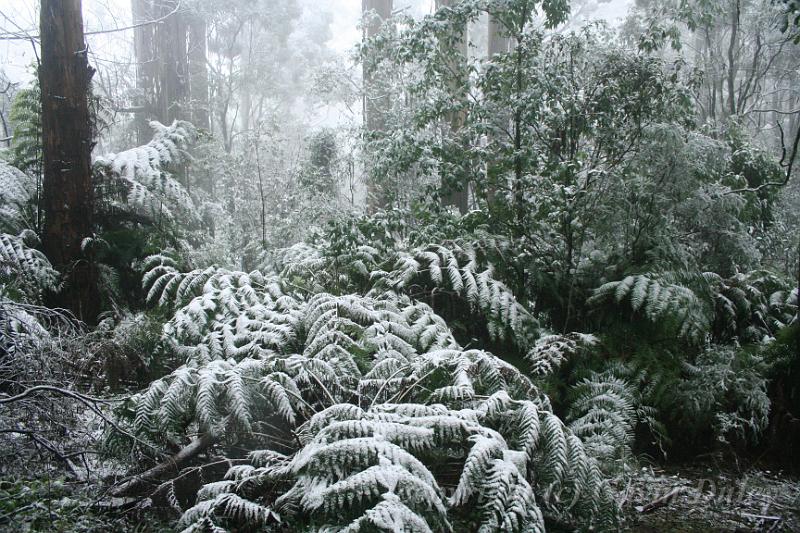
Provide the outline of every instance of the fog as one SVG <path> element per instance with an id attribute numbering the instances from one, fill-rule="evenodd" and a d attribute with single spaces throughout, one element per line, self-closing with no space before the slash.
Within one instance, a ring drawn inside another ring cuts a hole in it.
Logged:
<path id="1" fill-rule="evenodd" d="M 800 531 L 800 0 L 0 0 L 0 530 L 12 532 L 379 532 L 459 533 Z"/>

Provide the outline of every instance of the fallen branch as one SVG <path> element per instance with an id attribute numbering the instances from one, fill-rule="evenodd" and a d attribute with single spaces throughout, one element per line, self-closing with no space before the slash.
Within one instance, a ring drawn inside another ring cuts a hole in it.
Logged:
<path id="1" fill-rule="evenodd" d="M 783 519 L 782 517 L 778 516 L 763 515 L 747 513 L 742 511 L 741 515 L 750 518 L 761 520 L 778 521 Z"/>
<path id="2" fill-rule="evenodd" d="M 651 512 L 666 505 L 676 496 L 688 490 L 686 487 L 677 487 L 666 494 L 656 499 L 645 505 L 635 507 L 636 511 L 643 514 Z"/>
<path id="3" fill-rule="evenodd" d="M 207 433 L 196 439 L 176 453 L 155 466 L 144 472 L 136 475 L 118 485 L 111 491 L 111 495 L 115 497 L 119 497 L 136 491 L 146 484 L 157 479 L 173 469 L 178 473 L 185 464 L 205 450 L 215 442 L 216 438 Z"/>

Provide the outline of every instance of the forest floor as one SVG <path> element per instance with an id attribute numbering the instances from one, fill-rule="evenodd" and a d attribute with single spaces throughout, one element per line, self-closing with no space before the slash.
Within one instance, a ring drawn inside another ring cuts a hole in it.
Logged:
<path id="1" fill-rule="evenodd" d="M 732 532 L 800 532 L 800 479 L 775 470 L 726 471 L 718 465 L 708 463 L 661 467 L 644 467 L 628 474 L 617 482 L 618 501 L 622 502 L 624 517 L 621 530 L 636 533 L 677 532 L 681 533 Z"/>

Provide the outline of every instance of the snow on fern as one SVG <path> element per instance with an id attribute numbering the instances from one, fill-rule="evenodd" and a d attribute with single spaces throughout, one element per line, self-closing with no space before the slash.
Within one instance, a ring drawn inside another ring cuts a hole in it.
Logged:
<path id="1" fill-rule="evenodd" d="M 583 349 L 589 348 L 597 344 L 598 340 L 594 335 L 577 333 L 572 333 L 564 335 L 546 335 L 538 339 L 531 350 L 525 355 L 530 364 L 532 372 L 536 375 L 545 376 L 554 373 L 567 359 L 576 355 Z"/>
<path id="2" fill-rule="evenodd" d="M 690 289 L 682 285 L 671 283 L 646 275 L 627 276 L 621 281 L 607 283 L 595 290 L 595 294 L 589 300 L 589 305 L 598 305 L 606 303 L 620 304 L 625 302 L 634 313 L 640 313 L 653 323 L 668 321 L 679 336 L 700 343 L 710 326 L 709 311 L 699 297 Z"/>
<path id="3" fill-rule="evenodd" d="M 96 174 L 109 177 L 116 186 L 121 187 L 126 191 L 124 203 L 139 215 L 152 219 L 166 218 L 172 219 L 178 216 L 195 216 L 192 200 L 186 190 L 170 173 L 186 161 L 187 156 L 185 151 L 196 135 L 194 128 L 189 122 L 176 121 L 169 127 L 154 121 L 149 124 L 155 132 L 152 140 L 146 145 L 98 158 L 95 163 Z"/>
<path id="4" fill-rule="evenodd" d="M 23 230 L 18 236 L 0 233 L 0 280 L 4 289 L 6 285 L 17 288 L 29 301 L 35 302 L 40 300 L 44 292 L 59 290 L 59 274 L 52 266 L 43 253 L 33 247 L 39 244 L 39 239 L 32 230 Z"/>
<path id="5" fill-rule="evenodd" d="M 613 519 L 614 507 L 599 467 L 572 433 L 550 410 L 549 401 L 519 369 L 486 351 L 461 348 L 446 323 L 430 306 L 396 290 L 340 295 L 296 289 L 297 273 L 274 276 L 212 268 L 182 273 L 168 256 L 155 256 L 147 260 L 144 284 L 151 302 L 178 309 L 163 330 L 162 343 L 183 357 L 186 363 L 131 400 L 136 414 L 132 428 L 143 438 L 156 440 L 200 432 L 220 442 L 248 442 L 262 449 L 250 455 L 250 464 L 231 467 L 226 480 L 213 481 L 199 492 L 197 504 L 185 512 L 180 525 L 187 531 L 233 531 L 244 526 L 267 528 L 276 523 L 308 523 L 314 530 L 386 530 L 435 531 L 464 529 L 488 531 L 543 531 L 543 516 L 581 518 L 589 524 Z M 452 265 L 452 276 L 464 281 L 464 268 Z M 441 470 L 444 464 L 456 465 L 455 477 Z M 495 318 L 509 312 L 497 308 Z M 519 304 L 509 299 L 506 309 Z M 315 256 L 304 248 L 303 257 Z"/>
<path id="6" fill-rule="evenodd" d="M 671 329 L 681 337 L 698 344 L 708 338 L 718 342 L 727 342 L 735 339 L 741 342 L 764 342 L 772 338 L 777 331 L 791 322 L 793 313 L 796 309 L 796 297 L 792 300 L 788 282 L 771 273 L 764 271 L 753 271 L 724 278 L 714 273 L 705 273 L 693 280 L 691 288 L 685 284 L 673 282 L 674 274 L 649 274 L 629 276 L 620 281 L 607 283 L 595 290 L 588 303 L 596 307 L 603 305 L 626 305 L 635 316 L 640 315 L 650 321 Z"/>
<path id="7" fill-rule="evenodd" d="M 4 161 L 0 159 L 0 231 L 18 232 L 23 229 L 35 227 L 31 203 L 36 197 L 36 183 L 35 179 Z"/>
<path id="8" fill-rule="evenodd" d="M 208 513 L 209 509 L 217 507 L 221 491 L 227 494 L 265 494 L 263 489 L 276 483 L 292 483 L 288 491 L 266 502 L 261 496 L 246 502 L 276 511 L 284 520 L 292 522 L 309 516 L 318 530 L 359 530 L 370 525 L 384 531 L 393 531 L 398 524 L 416 531 L 456 530 L 454 524 L 480 531 L 544 531 L 544 514 L 559 515 L 567 506 L 582 507 L 598 519 L 610 500 L 597 465 L 583 451 L 579 441 L 551 413 L 536 408 L 528 401 L 515 401 L 502 392 L 474 404 L 473 408 L 454 410 L 441 405 L 403 404 L 383 404 L 364 411 L 350 404 L 330 406 L 306 422 L 302 448 L 290 458 L 279 455 L 251 457 L 259 466 L 231 468 L 227 477 L 238 482 L 214 486 L 201 492 L 197 505 L 185 513 L 182 523 L 200 525 L 208 522 L 227 531 L 242 523 L 230 513 Z M 463 468 L 455 481 L 435 475 L 437 463 L 460 458 Z M 558 485 L 542 486 L 533 480 L 558 478 Z M 517 426 L 503 422 L 522 416 L 528 419 Z M 464 518 L 473 507 L 479 511 L 477 518 Z M 569 494 L 577 497 L 565 504 L 558 497 Z M 542 431 L 530 431 L 534 425 Z"/>

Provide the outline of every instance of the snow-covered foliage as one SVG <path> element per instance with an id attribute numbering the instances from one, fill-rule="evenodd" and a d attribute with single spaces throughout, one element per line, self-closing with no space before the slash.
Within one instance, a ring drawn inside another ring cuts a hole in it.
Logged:
<path id="1" fill-rule="evenodd" d="M 781 328 L 792 322 L 797 309 L 796 291 L 788 288 L 785 281 L 768 272 L 755 271 L 736 275 L 727 280 L 714 273 L 705 273 L 693 280 L 694 290 L 686 284 L 674 281 L 674 275 L 631 275 L 620 281 L 607 283 L 595 290 L 588 302 L 591 306 L 614 305 L 623 305 L 632 311 L 634 317 L 640 316 L 692 342 L 699 343 L 711 337 L 718 341 L 737 339 L 741 342 L 759 342 L 770 339 Z"/>
<path id="2" fill-rule="evenodd" d="M 378 249 L 369 245 L 356 246 L 344 254 L 333 253 L 303 244 L 299 244 L 283 252 L 273 264 L 285 279 L 296 279 L 312 290 L 361 290 L 374 297 L 387 292 L 423 297 L 433 306 L 452 298 L 482 318 L 491 337 L 502 340 L 507 339 L 523 349 L 531 345 L 538 335 L 538 321 L 517 299 L 508 286 L 496 277 L 493 268 L 478 245 L 466 242 L 448 241 L 441 244 L 403 247 L 400 243 L 393 249 Z"/>
<path id="3" fill-rule="evenodd" d="M 615 376 L 612 369 L 601 374 L 596 372 L 574 384 L 571 391 L 572 397 L 568 415 L 569 427 L 584 443 L 587 453 L 596 459 L 607 468 L 618 468 L 631 461 L 635 432 L 639 425 L 645 426 L 657 438 L 662 437 L 663 427 L 657 420 L 657 411 L 645 404 L 639 391 L 628 380 Z"/>
<path id="4" fill-rule="evenodd" d="M 36 179 L 0 159 L 0 231 L 16 233 L 22 230 L 35 228 L 35 220 L 31 208 L 31 203 L 36 197 Z"/>
<path id="5" fill-rule="evenodd" d="M 677 406 L 683 410 L 682 417 L 687 426 L 696 426 L 711 432 L 719 441 L 726 442 L 756 440 L 767 426 L 771 403 L 767 390 L 767 380 L 763 372 L 764 360 L 757 354 L 742 354 L 729 347 L 712 345 L 702 352 L 695 362 L 684 364 L 687 377 L 676 392 Z"/>
<path id="6" fill-rule="evenodd" d="M 39 302 L 44 291 L 57 291 L 61 280 L 58 273 L 43 254 L 35 248 L 39 243 L 38 237 L 32 230 L 23 230 L 18 236 L 0 233 L 0 294 L 14 292 L 22 296 L 25 301 Z"/>
<path id="7" fill-rule="evenodd" d="M 462 294 L 464 278 L 475 267 L 438 263 L 453 252 L 443 248 L 437 253 L 416 252 L 426 268 L 411 254 L 390 261 L 397 270 L 373 276 L 396 291 L 367 287 L 363 294 L 310 293 L 298 283 L 297 263 L 283 264 L 283 275 L 238 272 L 214 268 L 182 274 L 170 258 L 159 255 L 148 260 L 144 282 L 149 301 L 178 309 L 163 329 L 162 344 L 183 357 L 186 363 L 133 398 L 135 433 L 154 442 L 198 431 L 222 443 L 249 442 L 252 466 L 234 466 L 224 480 L 201 489 L 198 504 L 185 513 L 181 523 L 191 531 L 214 526 L 228 530 L 247 525 L 310 521 L 317 528 L 448 530 L 460 525 L 485 531 L 543 531 L 543 515 L 592 523 L 613 520 L 614 508 L 597 464 L 586 453 L 581 442 L 552 412 L 548 400 L 520 370 L 487 351 L 461 348 L 445 322 L 430 306 L 403 292 L 422 271 L 434 281 L 429 290 L 447 282 L 455 294 L 479 302 L 479 288 Z M 486 274 L 484 285 L 505 310 L 515 306 L 524 317 L 528 312 Z M 295 248 L 291 253 L 305 261 L 321 255 Z M 503 315 L 498 311 L 484 315 L 487 322 Z"/>
<path id="8" fill-rule="evenodd" d="M 224 480 L 201 491 L 197 505 L 185 512 L 182 521 L 189 532 L 210 525 L 231 529 L 242 523 L 254 523 L 244 517 L 257 515 L 268 518 L 305 522 L 327 531 L 362 531 L 370 525 L 384 531 L 435 531 L 467 529 L 485 531 L 544 531 L 543 512 L 557 516 L 567 510 L 582 511 L 599 519 L 610 504 L 597 464 L 585 454 L 581 443 L 554 415 L 532 401 L 515 401 L 501 391 L 473 404 L 472 408 L 453 409 L 441 404 L 383 403 L 363 409 L 353 404 L 335 404 L 311 416 L 297 431 L 303 447 L 290 456 L 267 450 L 251 453 L 249 466 L 232 467 Z M 267 488 L 275 484 L 287 484 L 291 487 L 282 494 L 271 494 Z M 453 478 L 440 470 L 443 464 L 454 464 L 456 469 Z M 477 506 L 477 516 L 469 517 L 471 506 Z"/>
<path id="9" fill-rule="evenodd" d="M 196 136 L 195 128 L 186 121 L 176 121 L 168 127 L 153 120 L 150 125 L 154 131 L 153 139 L 145 145 L 114 154 L 110 154 L 97 158 L 94 164 L 94 173 L 101 178 L 101 192 L 100 197 L 110 203 L 109 208 L 133 212 L 138 216 L 150 221 L 173 220 L 179 216 L 192 220 L 196 215 L 193 202 L 186 190 L 172 174 L 189 159 L 186 150 Z"/>
<path id="10" fill-rule="evenodd" d="M 532 374 L 540 376 L 547 376 L 557 371 L 562 364 L 570 358 L 576 355 L 582 350 L 595 346 L 599 340 L 592 334 L 570 333 L 565 335 L 553 334 L 543 336 L 536 340 L 535 344 L 526 355 L 531 367 Z"/>

